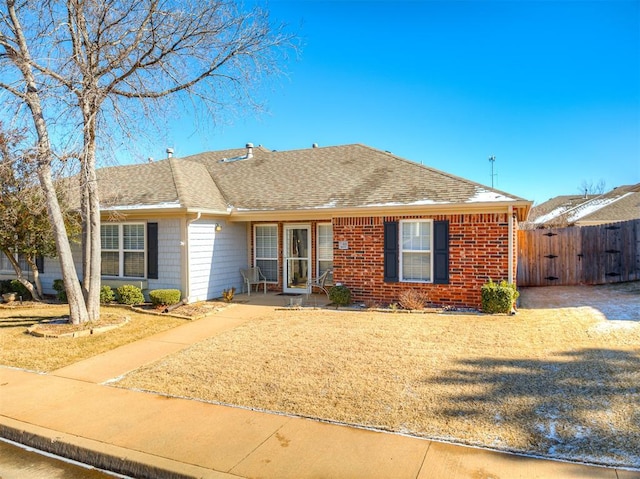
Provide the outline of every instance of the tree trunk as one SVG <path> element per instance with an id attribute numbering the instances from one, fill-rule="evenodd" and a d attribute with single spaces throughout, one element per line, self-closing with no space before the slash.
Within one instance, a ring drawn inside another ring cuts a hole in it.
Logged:
<path id="1" fill-rule="evenodd" d="M 3 249 L 3 252 L 10 262 L 16 274 L 17 280 L 28 290 L 32 297 L 34 301 L 42 301 L 42 293 L 41 289 L 35 288 L 34 289 L 34 285 L 28 279 L 24 277 L 22 270 L 19 263 L 16 259 L 12 252 Z"/>
<path id="2" fill-rule="evenodd" d="M 45 194 L 47 205 L 48 213 L 51 220 L 62 275 L 70 311 L 70 322 L 74 324 L 78 324 L 89 321 L 89 317 L 81 286 L 80 285 L 67 235 L 63 216 L 57 198 L 51 175 L 51 171 L 48 164 L 40 164 L 38 168 L 38 175 Z"/>
<path id="3" fill-rule="evenodd" d="M 83 288 L 89 317 L 91 321 L 99 319 L 100 315 L 101 259 L 100 209 L 96 172 L 96 161 L 95 157 L 96 141 L 96 113 L 100 108 L 96 105 L 91 103 L 91 99 L 83 98 L 82 102 L 84 122 L 84 145 L 82 163 L 82 203 L 83 223 L 82 228 L 83 242 Z"/>
<path id="4" fill-rule="evenodd" d="M 43 300 L 44 296 L 42 285 L 40 279 L 40 275 L 39 277 L 40 272 L 36 263 L 34 257 L 27 257 L 26 260 L 29 265 L 32 272 L 33 278 L 33 284 L 35 288 L 36 293 L 39 298 L 38 301 Z M 32 293 L 34 300 L 36 299 L 36 296 Z"/>

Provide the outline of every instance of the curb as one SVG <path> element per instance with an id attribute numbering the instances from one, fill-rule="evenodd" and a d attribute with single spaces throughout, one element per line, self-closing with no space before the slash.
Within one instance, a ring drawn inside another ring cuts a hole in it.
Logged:
<path id="1" fill-rule="evenodd" d="M 0 426 L 0 437 L 42 451 L 89 465 L 95 468 L 140 479 L 206 479 L 239 478 L 237 476 L 171 460 L 141 452 L 135 451 L 64 433 L 54 431 L 30 424 L 20 422 L 4 417 Z M 6 423 L 15 423 L 10 426 Z"/>

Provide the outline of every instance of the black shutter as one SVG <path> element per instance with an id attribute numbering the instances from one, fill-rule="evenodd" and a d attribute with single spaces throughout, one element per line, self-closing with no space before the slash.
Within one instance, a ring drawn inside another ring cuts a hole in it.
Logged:
<path id="1" fill-rule="evenodd" d="M 158 279 L 158 223 L 147 223 L 147 275 L 148 279 Z"/>
<path id="2" fill-rule="evenodd" d="M 449 284 L 449 221 L 433 221 L 434 231 L 434 284 Z"/>
<path id="3" fill-rule="evenodd" d="M 44 256 L 42 255 L 37 255 L 35 259 L 36 266 L 39 273 L 44 273 Z"/>
<path id="4" fill-rule="evenodd" d="M 398 222 L 384 222 L 384 282 L 395 282 L 399 281 L 399 251 L 398 234 Z"/>

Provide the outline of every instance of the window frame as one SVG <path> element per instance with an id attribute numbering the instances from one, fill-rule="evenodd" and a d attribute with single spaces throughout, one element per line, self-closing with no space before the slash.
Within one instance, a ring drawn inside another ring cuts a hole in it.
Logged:
<path id="1" fill-rule="evenodd" d="M 147 268 L 148 243 L 147 222 L 140 222 L 132 221 L 130 222 L 110 222 L 101 224 L 101 277 L 105 278 L 120 279 L 129 279 L 142 280 L 147 279 Z M 124 248 L 124 232 L 125 226 L 138 226 L 142 228 L 143 242 L 143 249 L 138 249 Z M 128 253 L 142 253 L 143 259 L 143 270 L 141 276 L 125 276 L 125 255 Z M 118 275 L 102 274 L 102 254 L 103 252 L 118 253 Z M 103 248 L 102 241 L 102 228 L 106 226 L 117 226 L 118 238 L 118 248 Z"/>
<path id="2" fill-rule="evenodd" d="M 280 261 L 279 254 L 280 248 L 279 225 L 276 223 L 262 223 L 253 225 L 253 266 L 255 267 L 259 266 L 257 261 L 275 261 L 275 265 L 276 276 L 275 280 L 271 280 L 267 279 L 266 283 L 273 284 L 277 284 L 279 281 Z M 258 256 L 258 228 L 275 228 L 275 238 L 276 242 L 275 251 L 275 257 L 266 257 Z"/>
<path id="3" fill-rule="evenodd" d="M 398 242 L 398 268 L 399 276 L 398 278 L 400 282 L 430 284 L 434 282 L 434 221 L 431 219 L 408 219 L 399 221 Z M 429 245 L 427 250 L 405 249 L 404 245 L 403 236 L 404 225 L 409 224 L 418 224 L 416 223 L 429 224 Z M 421 254 L 428 255 L 429 259 L 429 280 L 409 278 L 405 278 L 404 269 L 404 257 L 405 253 L 416 254 Z"/>
<path id="4" fill-rule="evenodd" d="M 333 270 L 333 262 L 334 258 L 333 251 L 333 224 L 330 222 L 319 222 L 316 226 L 316 263 L 315 268 L 316 278 L 320 277 L 322 273 L 321 267 L 320 265 L 321 261 L 326 262 L 331 262 L 331 266 L 330 270 Z M 320 251 L 321 251 L 320 244 L 321 233 L 320 232 L 321 228 L 325 228 L 330 226 L 331 230 L 330 243 L 331 258 L 323 257 L 321 256 Z M 333 284 L 333 273 L 330 273 L 327 279 L 327 284 Z"/>
<path id="5" fill-rule="evenodd" d="M 0 274 L 10 274 L 15 275 L 15 271 L 12 265 L 9 260 L 4 253 L 0 252 Z M 25 259 L 24 254 L 20 253 L 14 253 L 12 255 L 19 264 L 22 272 L 30 274 L 31 273 L 31 269 Z M 42 273 L 41 268 L 38 264 L 38 258 L 43 258 L 42 255 L 36 255 L 36 264 L 38 267 L 40 273 Z"/>

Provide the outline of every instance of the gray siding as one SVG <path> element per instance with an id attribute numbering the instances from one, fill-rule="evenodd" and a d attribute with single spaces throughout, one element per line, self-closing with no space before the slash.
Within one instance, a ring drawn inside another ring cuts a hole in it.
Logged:
<path id="1" fill-rule="evenodd" d="M 191 223 L 187 228 L 187 245 L 182 244 L 182 226 L 184 222 L 179 218 L 168 219 L 150 218 L 146 221 L 158 223 L 158 238 L 159 278 L 140 281 L 140 279 L 105 281 L 113 287 L 122 284 L 144 285 L 148 290 L 159 289 L 181 289 L 183 296 L 188 293 L 182 289 L 182 280 L 185 251 L 188 246 L 189 301 L 193 302 L 220 297 L 222 290 L 235 286 L 239 293 L 243 287 L 239 270 L 248 265 L 246 224 L 242 223 L 226 223 L 220 220 L 202 220 Z M 56 294 L 52 287 L 54 279 L 62 278 L 58 258 L 45 258 L 44 272 L 41 277 L 45 294 Z M 81 278 L 81 251 L 79 245 L 73 245 L 74 258 L 78 274 Z M 9 272 L 0 272 L 0 279 L 15 277 Z M 215 223 L 222 224 L 222 231 L 215 232 Z"/>
<path id="2" fill-rule="evenodd" d="M 190 224 L 188 230 L 190 293 L 189 301 L 193 302 L 220 297 L 222 290 L 233 287 L 240 291 L 242 284 L 239 268 L 246 267 L 248 260 L 246 250 L 246 228 L 244 224 L 225 223 L 219 220 L 201 220 Z M 222 231 L 215 232 L 215 222 L 222 224 Z"/>
<path id="3" fill-rule="evenodd" d="M 181 267 L 184 246 L 181 243 L 181 222 L 179 218 L 173 219 L 149 219 L 148 222 L 158 222 L 158 279 L 148 279 L 148 286 L 150 290 L 157 289 L 181 289 L 182 265 Z M 182 291 L 183 296 L 186 293 Z"/>

